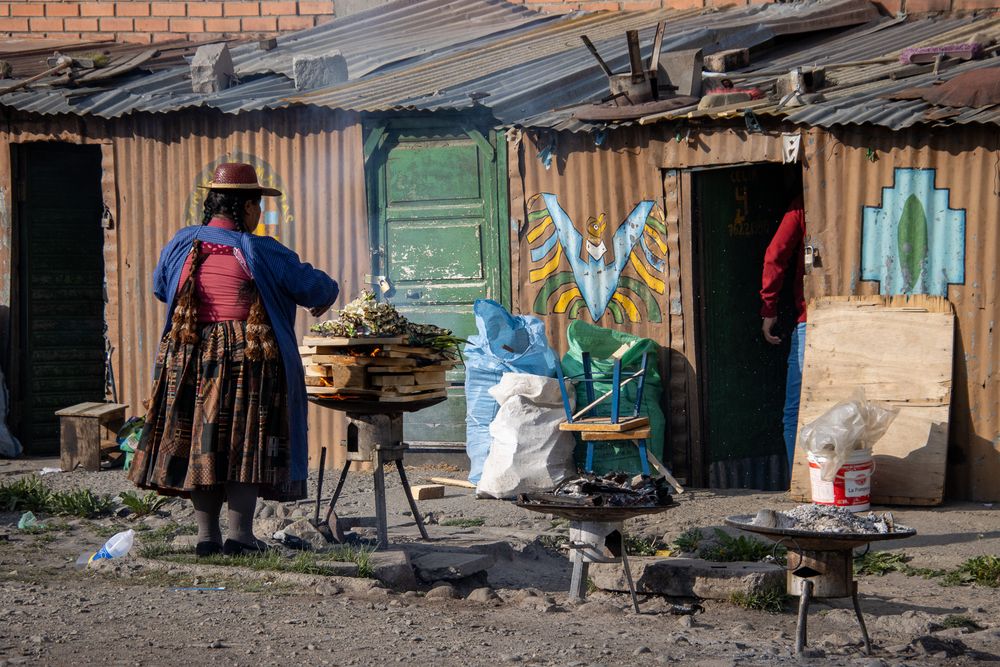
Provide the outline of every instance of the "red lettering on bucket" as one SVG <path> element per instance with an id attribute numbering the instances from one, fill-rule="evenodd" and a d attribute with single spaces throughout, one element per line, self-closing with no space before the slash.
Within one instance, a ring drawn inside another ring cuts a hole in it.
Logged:
<path id="1" fill-rule="evenodd" d="M 854 511 L 864 511 L 870 508 L 871 479 L 874 465 L 871 459 L 862 462 L 845 464 L 840 468 L 832 481 L 823 481 L 820 476 L 821 464 L 810 455 L 809 459 L 810 477 L 812 489 L 812 500 L 814 504 L 839 506 Z"/>

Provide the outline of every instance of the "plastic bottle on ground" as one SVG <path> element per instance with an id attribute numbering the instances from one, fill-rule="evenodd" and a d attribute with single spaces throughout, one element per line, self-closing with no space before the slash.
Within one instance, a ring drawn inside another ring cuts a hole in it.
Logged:
<path id="1" fill-rule="evenodd" d="M 111 537 L 100 550 L 95 553 L 85 552 L 79 556 L 76 562 L 77 567 L 85 567 L 91 562 L 98 560 L 118 558 L 125 556 L 133 546 L 135 532 L 132 528 L 128 530 L 118 533 Z"/>

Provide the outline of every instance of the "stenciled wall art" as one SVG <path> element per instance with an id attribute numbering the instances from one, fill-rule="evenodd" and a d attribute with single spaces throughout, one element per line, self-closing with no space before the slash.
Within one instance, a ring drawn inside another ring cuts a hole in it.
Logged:
<path id="1" fill-rule="evenodd" d="M 261 222 L 254 232 L 259 235 L 273 237 L 287 246 L 294 248 L 294 222 L 288 193 L 276 171 L 266 161 L 255 155 L 234 151 L 221 156 L 207 164 L 197 176 L 189 197 L 187 220 L 189 225 L 202 223 L 204 198 L 207 191 L 201 187 L 207 185 L 211 180 L 217 165 L 226 162 L 240 162 L 251 164 L 255 169 L 259 182 L 262 186 L 278 189 L 283 193 L 281 197 L 262 197 L 261 204 L 262 213 Z"/>
<path id="2" fill-rule="evenodd" d="M 666 261 L 666 230 L 663 211 L 651 200 L 641 201 L 621 218 L 612 218 L 606 211 L 589 216 L 586 221 L 572 219 L 560 205 L 556 194 L 539 193 L 528 200 L 528 227 L 526 238 L 530 253 L 529 282 L 539 290 L 532 305 L 536 314 L 564 314 L 574 320 L 585 307 L 596 324 L 609 315 L 615 323 L 662 322 L 663 318 L 657 295 L 664 295 L 665 286 L 663 278 Z"/>
<path id="3" fill-rule="evenodd" d="M 893 186 L 882 188 L 881 207 L 865 206 L 863 210 L 862 256 L 861 280 L 879 281 L 881 295 L 910 294 L 926 294 L 947 297 L 948 285 L 965 283 L 966 210 L 950 208 L 950 189 L 935 187 L 936 169 L 895 168 Z"/>

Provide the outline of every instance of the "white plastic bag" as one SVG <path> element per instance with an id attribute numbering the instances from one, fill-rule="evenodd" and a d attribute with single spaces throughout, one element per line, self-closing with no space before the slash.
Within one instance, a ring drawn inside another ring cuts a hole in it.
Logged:
<path id="1" fill-rule="evenodd" d="M 873 446 L 885 433 L 898 413 L 898 409 L 886 405 L 865 400 L 864 390 L 860 387 L 849 400 L 838 403 L 817 419 L 801 428 L 800 445 L 815 456 L 824 457 L 820 472 L 822 481 L 832 481 L 852 451 L 871 451 Z"/>
<path id="2" fill-rule="evenodd" d="M 497 384 L 488 391 L 501 407 L 489 427 L 492 442 L 477 488 L 477 495 L 496 498 L 512 498 L 519 494 L 550 490 L 576 472 L 573 456 L 575 441 L 571 433 L 559 430 L 559 424 L 566 419 L 558 379 L 543 376 L 519 373 L 505 373 Z"/>

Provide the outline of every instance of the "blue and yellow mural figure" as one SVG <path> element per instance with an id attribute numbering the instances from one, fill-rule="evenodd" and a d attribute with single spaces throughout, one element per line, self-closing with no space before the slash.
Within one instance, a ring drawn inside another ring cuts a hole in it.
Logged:
<path id="1" fill-rule="evenodd" d="M 197 186 L 206 185 L 211 179 L 217 166 L 224 162 L 241 162 L 253 165 L 261 185 L 278 189 L 283 193 L 281 197 L 263 197 L 261 201 L 262 212 L 261 223 L 254 232 L 259 235 L 273 237 L 289 247 L 294 248 L 294 222 L 287 189 L 283 185 L 276 171 L 265 161 L 257 156 L 239 151 L 234 151 L 225 154 L 207 164 L 197 176 L 189 197 L 186 225 L 200 224 L 202 220 L 205 191 Z"/>
<path id="2" fill-rule="evenodd" d="M 879 281 L 881 295 L 910 294 L 926 294 L 946 297 L 948 284 L 964 284 L 966 220 L 966 210 L 950 208 L 950 189 L 935 187 L 936 169 L 895 168 L 893 185 L 882 189 L 882 201 L 879 207 L 864 207 L 863 216 L 861 280 Z"/>
<path id="3" fill-rule="evenodd" d="M 663 295 L 665 288 L 663 277 L 666 257 L 666 230 L 663 211 L 651 200 L 640 201 L 616 228 L 609 228 L 607 212 L 589 217 L 580 230 L 559 203 L 556 194 L 540 193 L 529 198 L 527 240 L 530 251 L 530 283 L 538 285 L 539 291 L 532 306 L 536 314 L 567 314 L 570 319 L 577 319 L 581 308 L 586 307 L 595 324 L 607 313 L 618 323 L 661 322 L 663 317 L 656 295 Z M 626 267 L 631 267 L 633 275 L 623 275 Z M 569 265 L 570 271 L 563 270 L 563 257 Z"/>

